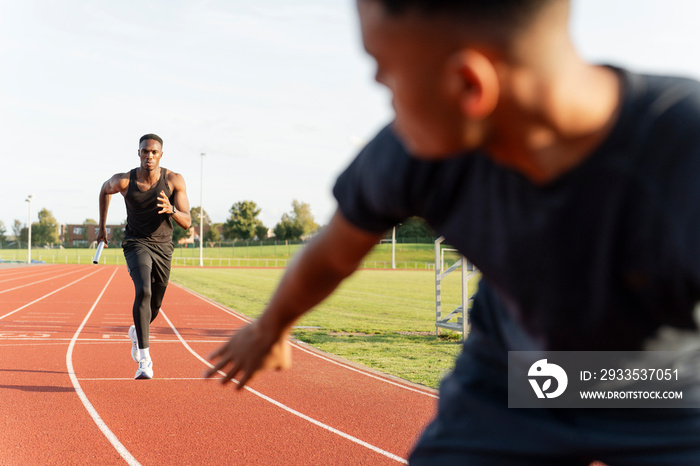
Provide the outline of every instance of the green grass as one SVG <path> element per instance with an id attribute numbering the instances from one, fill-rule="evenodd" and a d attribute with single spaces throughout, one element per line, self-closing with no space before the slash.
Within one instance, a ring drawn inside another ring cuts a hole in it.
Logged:
<path id="1" fill-rule="evenodd" d="M 212 267 L 286 267 L 293 256 L 301 249 L 303 245 L 261 245 L 251 242 L 235 246 L 207 248 L 203 248 L 203 261 L 205 266 Z M 434 248 L 432 244 L 408 244 L 398 243 L 395 250 L 396 268 L 428 270 L 432 269 L 434 262 Z M 94 256 L 96 249 L 51 249 L 37 248 L 32 250 L 32 259 L 59 264 L 90 264 Z M 361 268 L 391 268 L 391 244 L 384 243 L 376 246 L 361 264 Z M 188 248 L 176 248 L 173 255 L 173 266 L 199 266 L 199 248 Z M 103 249 L 101 264 L 124 264 L 124 258 L 120 246 Z M 0 260 L 26 261 L 27 249 L 1 249 Z M 459 258 L 453 252 L 445 252 L 445 265 L 451 264 Z"/>
<path id="2" fill-rule="evenodd" d="M 453 366 L 454 360 L 461 349 L 460 335 L 448 332 L 437 338 L 435 334 L 434 272 L 428 271 L 361 270 L 345 281 L 333 295 L 299 320 L 293 336 L 325 351 L 405 379 L 431 387 L 436 388 L 444 374 Z M 284 270 L 268 269 L 173 268 L 171 280 L 251 317 L 257 317 L 263 311 Z M 447 276 L 442 285 L 443 309 L 454 309 L 461 301 L 461 287 L 459 273 Z M 475 288 L 477 280 L 470 280 L 470 289 Z"/>

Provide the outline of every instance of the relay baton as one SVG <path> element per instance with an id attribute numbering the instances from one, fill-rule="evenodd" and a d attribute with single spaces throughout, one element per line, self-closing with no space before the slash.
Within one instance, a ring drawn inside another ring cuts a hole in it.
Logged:
<path id="1" fill-rule="evenodd" d="M 97 247 L 96 253 L 93 259 L 93 264 L 98 264 L 104 245 L 105 244 L 104 241 L 100 241 Z"/>

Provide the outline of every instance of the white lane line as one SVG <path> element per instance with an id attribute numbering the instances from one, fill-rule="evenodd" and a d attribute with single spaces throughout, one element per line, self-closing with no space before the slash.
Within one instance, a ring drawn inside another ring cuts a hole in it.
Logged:
<path id="1" fill-rule="evenodd" d="M 83 391 L 75 374 L 72 359 L 73 349 L 80 333 L 118 270 L 115 269 L 104 287 L 77 330 L 70 343 L 68 349 L 66 356 L 66 363 L 69 376 L 78 396 L 95 423 L 109 441 L 126 462 L 130 465 L 135 466 L 140 464 L 129 452 L 107 426 L 101 418 Z"/>
<path id="2" fill-rule="evenodd" d="M 23 279 L 30 278 L 34 278 L 38 276 L 44 275 L 57 272 L 55 270 L 43 270 L 36 273 L 30 274 L 25 273 L 21 273 L 13 274 L 17 276 L 12 276 L 12 278 L 4 278 L 9 275 L 2 275 L 3 280 L 0 280 L 0 284 L 1 283 Z"/>
<path id="3" fill-rule="evenodd" d="M 82 270 L 75 270 L 59 275 L 53 275 L 45 279 L 18 286 L 0 291 L 0 294 L 19 289 L 36 284 L 40 283 L 57 278 L 67 275 L 75 273 L 80 271 Z"/>
<path id="4" fill-rule="evenodd" d="M 326 357 L 313 351 L 311 351 L 297 344 L 290 342 L 291 346 L 292 346 L 313 356 L 336 365 L 374 379 L 382 382 L 402 388 L 406 390 L 433 398 L 438 399 L 438 395 L 389 380 L 383 377 L 378 376 L 365 371 L 334 360 Z M 182 286 L 176 284 L 176 286 L 223 311 L 234 317 L 247 323 L 252 321 L 235 313 L 216 302 Z"/>
<path id="5" fill-rule="evenodd" d="M 308 416 L 285 405 L 245 385 L 244 389 L 284 410 L 309 422 L 355 443 L 396 461 L 404 464 L 408 464 L 407 460 L 394 454 L 381 449 L 371 444 L 332 427 Z M 178 331 L 161 308 L 161 313 L 178 338 L 188 351 L 210 368 L 214 366 L 194 351 L 182 337 Z M 223 371 L 218 371 L 222 376 L 226 375 Z M 231 379 L 236 383 L 236 379 Z"/>
<path id="6" fill-rule="evenodd" d="M 73 338 L 59 338 L 45 337 L 29 336 L 25 337 L 17 336 L 0 336 L 0 342 L 5 341 L 41 341 L 48 342 L 69 341 Z M 111 339 L 97 338 L 80 338 L 76 341 L 83 342 L 91 342 L 109 344 L 122 344 L 128 340 L 128 336 L 126 337 L 117 336 L 118 338 Z M 196 343 L 226 343 L 229 339 L 222 339 L 220 340 L 195 340 Z M 176 343 L 181 343 L 175 339 L 171 340 L 167 340 L 159 339 L 157 344 Z M 150 340 L 154 340 L 153 335 Z"/>
<path id="7" fill-rule="evenodd" d="M 203 381 L 202 377 L 172 377 L 168 378 L 164 377 L 158 377 L 150 380 L 157 381 L 164 381 L 162 380 L 175 381 L 183 380 L 190 381 Z M 80 381 L 128 381 L 133 382 L 134 378 L 128 378 L 84 378 L 82 377 L 77 379 Z"/>
<path id="8" fill-rule="evenodd" d="M 33 317 L 33 318 L 37 320 L 14 320 L 11 322 L 20 323 L 30 323 L 35 324 L 40 322 L 44 322 L 41 317 Z M 64 319 L 60 321 L 53 322 L 56 323 L 63 323 L 67 322 Z M 30 318 L 32 318 L 32 316 L 26 316 L 24 317 L 25 319 Z"/>
<path id="9" fill-rule="evenodd" d="M 99 270 L 90 273 L 76 280 L 53 291 L 37 299 L 14 310 L 4 315 L 0 316 L 0 320 L 11 315 L 44 299 L 68 287 L 89 277 L 94 274 L 99 272 Z"/>

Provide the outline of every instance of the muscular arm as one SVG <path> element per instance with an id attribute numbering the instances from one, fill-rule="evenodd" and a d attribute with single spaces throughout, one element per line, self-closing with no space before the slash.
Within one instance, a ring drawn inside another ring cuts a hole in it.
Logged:
<path id="1" fill-rule="evenodd" d="M 101 188 L 99 196 L 99 218 L 97 242 L 104 241 L 107 247 L 107 243 L 106 222 L 109 205 L 111 199 L 111 195 L 118 193 L 123 193 L 128 189 L 129 179 L 129 173 L 119 173 L 112 176 L 111 178 L 104 182 Z"/>
<path id="2" fill-rule="evenodd" d="M 184 179 L 180 174 L 173 172 L 168 172 L 168 181 L 172 187 L 173 197 L 173 202 L 171 205 L 165 194 L 161 190 L 161 194 L 158 198 L 159 202 L 158 206 L 162 208 L 158 213 L 167 213 L 169 214 L 173 212 L 172 205 L 177 209 L 177 212 L 170 217 L 181 227 L 187 231 L 191 225 L 190 206 L 186 191 L 186 185 Z"/>
<path id="3" fill-rule="evenodd" d="M 266 310 L 260 318 L 237 333 L 225 344 L 210 356 L 211 361 L 218 360 L 213 368 L 205 374 L 206 378 L 212 376 L 219 370 L 231 366 L 221 383 L 226 383 L 241 372 L 238 390 L 258 371 L 265 368 L 287 368 L 290 363 L 289 349 L 286 341 L 293 323 L 301 316 L 325 298 L 347 277 L 355 271 L 361 260 L 377 243 L 383 235 L 365 232 L 352 225 L 337 211 L 328 226 L 309 244 L 302 251 L 284 275 Z"/>

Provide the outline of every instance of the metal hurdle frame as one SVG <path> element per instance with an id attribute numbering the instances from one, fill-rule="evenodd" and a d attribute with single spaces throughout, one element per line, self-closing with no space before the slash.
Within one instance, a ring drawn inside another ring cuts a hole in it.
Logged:
<path id="1" fill-rule="evenodd" d="M 438 336 L 441 328 L 452 330 L 462 333 L 462 340 L 467 338 L 470 330 L 469 309 L 469 304 L 474 298 L 468 293 L 468 286 L 469 280 L 479 272 L 472 265 L 463 254 L 460 259 L 447 269 L 443 271 L 443 258 L 441 250 L 441 245 L 445 238 L 441 236 L 434 242 L 435 254 L 435 276 L 436 318 L 435 322 L 436 332 L 436 336 Z M 461 267 L 462 297 L 462 304 L 457 307 L 446 315 L 442 317 L 441 292 L 441 282 L 446 276 Z M 450 321 L 456 317 L 456 321 Z"/>

